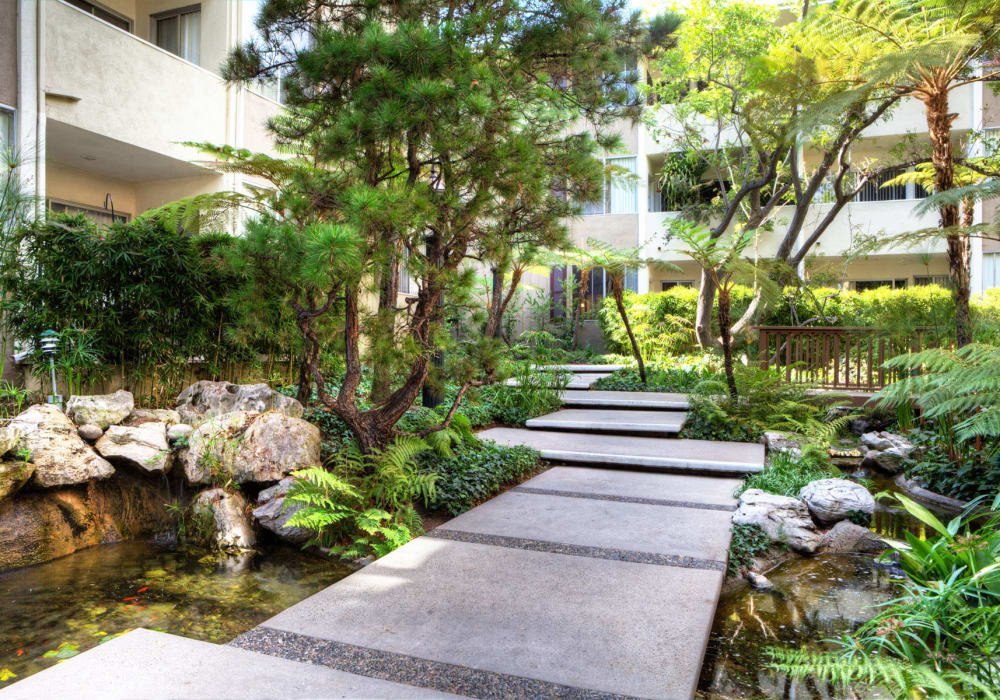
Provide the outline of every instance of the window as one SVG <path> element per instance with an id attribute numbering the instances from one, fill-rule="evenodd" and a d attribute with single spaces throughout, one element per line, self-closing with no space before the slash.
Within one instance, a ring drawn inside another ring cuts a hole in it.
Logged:
<path id="1" fill-rule="evenodd" d="M 926 275 L 922 276 L 914 276 L 914 286 L 921 286 L 936 285 L 947 288 L 950 288 L 951 284 L 951 279 L 949 275 Z"/>
<path id="2" fill-rule="evenodd" d="M 109 225 L 113 223 L 123 223 L 130 220 L 130 214 L 115 210 L 112 215 L 112 210 L 63 201 L 53 200 L 48 200 L 48 208 L 53 212 L 69 214 L 69 215 L 84 214 L 96 223 L 103 225 Z"/>
<path id="3" fill-rule="evenodd" d="M 156 45 L 186 60 L 196 64 L 200 64 L 200 5 L 194 5 L 151 15 Z"/>
<path id="4" fill-rule="evenodd" d="M 132 24 L 131 20 L 110 10 L 92 3 L 87 0 L 67 0 L 68 3 L 110 24 L 128 32 L 132 32 Z"/>
<path id="5" fill-rule="evenodd" d="M 893 280 L 860 280 L 853 283 L 855 291 L 862 291 L 886 287 L 896 289 L 906 288 L 907 284 L 907 279 L 897 279 Z"/>
<path id="6" fill-rule="evenodd" d="M 397 292 L 400 294 L 411 294 L 411 277 L 407 265 L 407 259 L 405 253 L 400 258 L 398 268 L 398 288 Z"/>
<path id="7" fill-rule="evenodd" d="M 0 107 L 0 154 L 10 151 L 16 151 L 15 145 L 14 124 L 14 117 L 13 112 Z M 0 157 L 0 165 L 4 162 Z"/>
<path id="8" fill-rule="evenodd" d="M 621 214 L 638 213 L 638 193 L 636 176 L 637 168 L 637 159 L 634 155 L 624 157 L 610 157 L 603 159 L 607 171 L 604 178 L 603 197 L 601 201 L 584 203 L 582 208 L 584 215 L 608 214 Z"/>
<path id="9" fill-rule="evenodd" d="M 921 185 L 914 183 L 895 184 L 887 187 L 882 185 L 897 176 L 902 171 L 897 171 L 885 173 L 865 183 L 857 196 L 857 201 L 866 202 L 877 202 L 914 199 L 921 199 L 928 196 L 927 192 Z"/>
<path id="10" fill-rule="evenodd" d="M 678 287 L 693 287 L 695 282 L 691 280 L 669 281 L 663 280 L 661 283 L 661 291 L 666 291 Z"/>
<path id="11" fill-rule="evenodd" d="M 983 289 L 990 289 L 1000 287 L 1000 253 L 983 253 Z"/>

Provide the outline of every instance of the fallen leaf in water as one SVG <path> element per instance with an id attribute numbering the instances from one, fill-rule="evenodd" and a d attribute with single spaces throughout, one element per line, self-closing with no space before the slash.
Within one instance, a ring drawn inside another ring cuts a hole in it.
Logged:
<path id="1" fill-rule="evenodd" d="M 17 656 L 20 656 L 24 654 L 24 650 L 22 649 L 18 649 L 17 652 Z"/>
<path id="2" fill-rule="evenodd" d="M 7 668 L 2 668 L 4 669 L 0 669 L 0 681 L 6 681 L 12 678 L 18 677 L 16 676 L 18 675 Z"/>

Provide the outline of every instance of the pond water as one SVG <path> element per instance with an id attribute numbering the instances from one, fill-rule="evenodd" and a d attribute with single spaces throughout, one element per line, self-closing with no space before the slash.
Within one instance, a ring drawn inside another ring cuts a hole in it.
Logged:
<path id="1" fill-rule="evenodd" d="M 3 603 L 0 627 L 0 688 L 133 628 L 144 627 L 221 644 L 349 574 L 349 568 L 282 546 L 242 558 L 208 555 L 204 552 L 164 551 L 146 543 L 125 543 L 91 548 L 42 565 L 0 574 L 0 599 Z"/>
<path id="2" fill-rule="evenodd" d="M 746 590 L 721 601 L 717 610 L 699 685 L 698 697 L 713 700 L 733 698 L 794 698 L 798 700 L 839 697 L 830 687 L 817 687 L 815 682 L 795 681 L 769 671 L 765 650 L 771 646 L 820 648 L 824 639 L 834 638 L 854 629 L 874 615 L 874 606 L 892 599 L 894 586 L 891 572 L 869 555 L 832 554 L 788 561 L 767 575 L 776 588 L 773 592 Z M 860 698 L 880 697 L 872 691 L 858 691 Z"/>

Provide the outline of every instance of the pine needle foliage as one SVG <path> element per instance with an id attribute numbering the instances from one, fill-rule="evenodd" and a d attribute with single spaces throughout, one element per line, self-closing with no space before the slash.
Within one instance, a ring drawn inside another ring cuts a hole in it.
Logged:
<path id="1" fill-rule="evenodd" d="M 1000 437 L 1000 347 L 975 343 L 953 351 L 937 348 L 895 357 L 885 363 L 885 367 L 905 375 L 877 393 L 873 398 L 880 406 L 895 408 L 915 404 L 927 419 L 943 419 L 954 424 L 955 433 L 960 441 L 966 441 L 977 437 L 988 438 Z"/>

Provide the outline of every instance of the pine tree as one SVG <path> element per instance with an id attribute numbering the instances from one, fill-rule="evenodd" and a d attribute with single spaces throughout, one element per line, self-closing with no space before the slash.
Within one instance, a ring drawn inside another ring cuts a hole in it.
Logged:
<path id="1" fill-rule="evenodd" d="M 326 0 L 269 0 L 256 21 L 262 38 L 232 52 L 223 73 L 230 82 L 245 82 L 281 76 L 287 88 L 288 114 L 270 125 L 280 145 L 315 159 L 315 165 L 330 173 L 327 184 L 308 193 L 315 217 L 357 241 L 357 265 L 340 278 L 330 275 L 315 311 L 340 314 L 343 326 L 344 378 L 336 395 L 329 395 L 318 362 L 310 363 L 320 401 L 347 423 L 365 452 L 384 448 L 394 438 L 396 423 L 412 405 L 427 377 L 443 326 L 442 300 L 449 291 L 471 283 L 465 264 L 499 230 L 486 224 L 502 203 L 527 193 L 540 200 L 548 190 L 567 187 L 549 171 L 555 153 L 582 191 L 594 187 L 600 169 L 592 155 L 596 147 L 612 147 L 615 140 L 603 134 L 613 118 L 636 115 L 639 105 L 631 98 L 621 71 L 641 38 L 636 17 L 626 16 L 622 0 L 477 1 L 461 4 L 420 0 L 351 3 Z M 358 394 L 364 363 L 362 333 L 372 356 L 398 372 L 398 380 L 364 410 Z M 391 285 L 402 254 L 418 288 L 402 314 L 396 307 Z M 320 243 L 310 267 L 342 268 Z M 459 399 L 467 388 L 490 380 L 489 369 L 464 377 Z M 382 299 L 374 313 L 365 306 L 372 292 Z M 315 358 L 323 341 L 311 336 Z"/>

